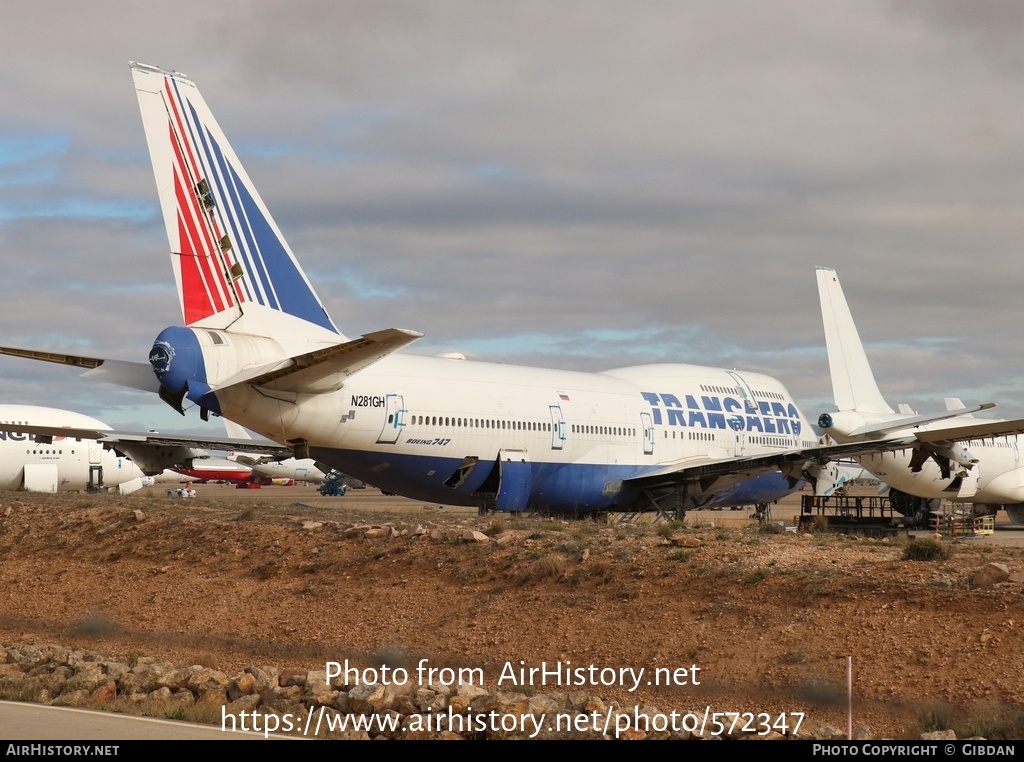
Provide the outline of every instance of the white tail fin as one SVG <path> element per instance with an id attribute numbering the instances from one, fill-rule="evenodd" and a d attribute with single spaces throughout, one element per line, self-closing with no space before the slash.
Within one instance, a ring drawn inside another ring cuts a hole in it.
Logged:
<path id="1" fill-rule="evenodd" d="M 950 397 L 946 397 L 944 400 L 945 410 L 950 411 L 958 411 L 966 408 L 960 398 Z M 967 413 L 962 417 L 973 417 L 973 413 Z"/>
<path id="2" fill-rule="evenodd" d="M 224 417 L 222 420 L 228 437 L 231 438 L 241 440 L 251 440 L 252 438 L 250 434 L 240 425 Z"/>
<path id="3" fill-rule="evenodd" d="M 154 170 L 185 324 L 264 336 L 286 336 L 297 331 L 310 341 L 334 341 L 343 340 L 194 83 L 186 75 L 132 62 L 131 66 Z"/>
<path id="4" fill-rule="evenodd" d="M 864 349 L 835 270 L 829 268 L 817 267 L 817 280 L 835 403 L 840 411 L 855 411 L 863 413 L 890 414 L 894 412 L 885 401 L 878 387 L 865 354 Z"/>

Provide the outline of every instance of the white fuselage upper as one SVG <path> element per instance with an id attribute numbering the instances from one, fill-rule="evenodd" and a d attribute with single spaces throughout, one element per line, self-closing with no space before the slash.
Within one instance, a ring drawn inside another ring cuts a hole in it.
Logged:
<path id="1" fill-rule="evenodd" d="M 306 440 L 318 459 L 372 484 L 410 496 L 456 504 L 482 504 L 481 495 L 502 492 L 494 465 L 510 453 L 530 466 L 530 503 L 554 507 L 586 509 L 618 504 L 631 496 L 619 493 L 620 481 L 665 463 L 720 459 L 814 446 L 815 436 L 780 382 L 760 374 L 681 364 L 641 366 L 598 373 L 572 372 L 411 355 L 393 355 L 347 379 L 341 391 L 322 394 L 281 394 L 240 386 L 218 396 L 222 414 L 278 441 Z"/>

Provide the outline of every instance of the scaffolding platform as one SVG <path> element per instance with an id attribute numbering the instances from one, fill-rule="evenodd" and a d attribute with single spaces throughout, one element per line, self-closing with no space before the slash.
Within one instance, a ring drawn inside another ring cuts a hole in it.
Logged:
<path id="1" fill-rule="evenodd" d="M 799 531 L 818 531 L 822 530 L 841 533 L 854 533 L 878 537 L 896 535 L 904 529 L 900 524 L 902 516 L 892 508 L 888 496 L 839 496 L 821 497 L 813 495 L 803 495 L 801 499 L 801 511 L 798 524 Z"/>
<path id="2" fill-rule="evenodd" d="M 965 538 L 992 535 L 995 529 L 994 525 L 995 517 L 991 515 L 976 515 L 971 504 L 955 503 L 944 503 L 940 512 L 932 514 L 930 523 L 932 529 L 943 536 L 950 538 Z"/>

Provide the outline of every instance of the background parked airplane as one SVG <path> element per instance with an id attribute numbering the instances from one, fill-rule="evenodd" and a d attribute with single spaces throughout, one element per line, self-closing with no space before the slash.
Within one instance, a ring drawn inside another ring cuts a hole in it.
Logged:
<path id="1" fill-rule="evenodd" d="M 1024 432 L 1024 421 L 974 419 L 973 412 L 993 407 L 992 403 L 965 409 L 958 398 L 946 398 L 944 412 L 919 416 L 903 406 L 898 414 L 885 402 L 875 380 L 835 269 L 818 267 L 817 279 L 835 402 L 838 412 L 821 414 L 818 422 L 828 436 L 842 443 L 885 437 L 904 438 L 908 444 L 903 449 L 863 454 L 858 459 L 864 468 L 889 485 L 893 505 L 909 515 L 927 508 L 927 501 L 943 499 L 971 502 L 991 513 L 1003 506 L 1013 522 L 1024 523 L 1024 468 L 1021 463 L 1019 432 Z"/>
<path id="2" fill-rule="evenodd" d="M 250 467 L 225 459 L 210 458 L 209 450 L 226 451 L 244 444 L 249 451 L 269 457 L 288 458 L 291 449 L 266 440 L 162 434 L 153 431 L 143 432 L 118 431 L 91 417 L 68 411 L 25 405 L 0 405 L 0 451 L 7 455 L 0 473 L 0 487 L 53 491 L 48 487 L 53 470 L 36 468 L 39 464 L 56 464 L 61 456 L 69 463 L 76 463 L 72 456 L 80 456 L 82 449 L 77 446 L 72 452 L 58 445 L 70 441 L 88 444 L 89 468 L 85 482 L 78 475 L 61 477 L 71 490 L 98 486 L 97 478 L 103 473 L 103 486 L 114 486 L 124 482 L 123 491 L 132 491 L 146 485 L 130 482 L 134 476 L 154 477 L 176 468 L 182 472 L 203 473 L 202 479 L 238 480 L 240 475 L 251 476 Z M 121 472 L 119 480 L 112 483 L 109 474 Z M 127 463 L 135 471 L 128 477 Z"/>
<path id="3" fill-rule="evenodd" d="M 0 430 L 0 489 L 48 492 L 88 490 L 117 487 L 124 495 L 141 488 L 143 473 L 135 463 L 112 449 L 107 449 L 95 438 L 81 438 L 68 434 L 37 438 L 26 431 Z M 52 427 L 62 432 L 72 428 L 88 427 L 96 431 L 110 428 L 96 419 L 75 412 L 46 407 L 0 403 L 0 422 L 6 425 L 31 427 L 40 426 Z"/>
<path id="4" fill-rule="evenodd" d="M 189 466 L 180 466 L 170 470 L 182 477 L 197 482 L 228 482 L 241 485 L 249 484 L 254 482 L 254 475 L 252 469 L 247 466 L 225 458 L 207 458 L 209 459 L 196 460 Z"/>
<path id="5" fill-rule="evenodd" d="M 322 482 L 326 478 L 326 474 L 312 458 L 299 459 L 294 457 L 282 459 L 262 453 L 240 450 L 231 451 L 227 456 L 228 460 L 247 466 L 266 483 L 286 481 L 304 481 L 316 483 Z M 227 435 L 239 441 L 251 440 L 249 433 L 242 427 L 227 419 L 223 419 Z"/>
<path id="6" fill-rule="evenodd" d="M 767 503 L 789 493 L 805 476 L 824 489 L 837 470 L 826 465 L 831 458 L 875 449 L 878 443 L 821 446 L 787 390 L 777 379 L 747 371 L 679 364 L 648 365 L 588 373 L 473 362 L 453 356 L 427 357 L 395 353 L 421 336 L 413 331 L 387 328 L 350 341 L 334 325 L 194 83 L 184 75 L 140 64 L 131 65 L 154 169 L 185 324 L 162 330 L 150 350 L 149 365 L 7 348 L 3 353 L 90 368 L 85 375 L 155 392 L 183 415 L 186 400 L 199 408 L 201 416 L 222 415 L 328 465 L 391 492 L 435 502 L 513 510 L 592 511 L 613 508 L 641 509 Z"/>

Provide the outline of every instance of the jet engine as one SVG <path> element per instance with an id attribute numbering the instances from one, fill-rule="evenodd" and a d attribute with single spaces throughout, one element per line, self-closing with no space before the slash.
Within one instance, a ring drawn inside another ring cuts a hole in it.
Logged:
<path id="1" fill-rule="evenodd" d="M 827 432 L 831 429 L 833 429 L 841 434 L 849 434 L 867 423 L 863 416 L 855 412 L 849 411 L 844 412 L 824 413 L 819 416 L 818 425 Z"/>

